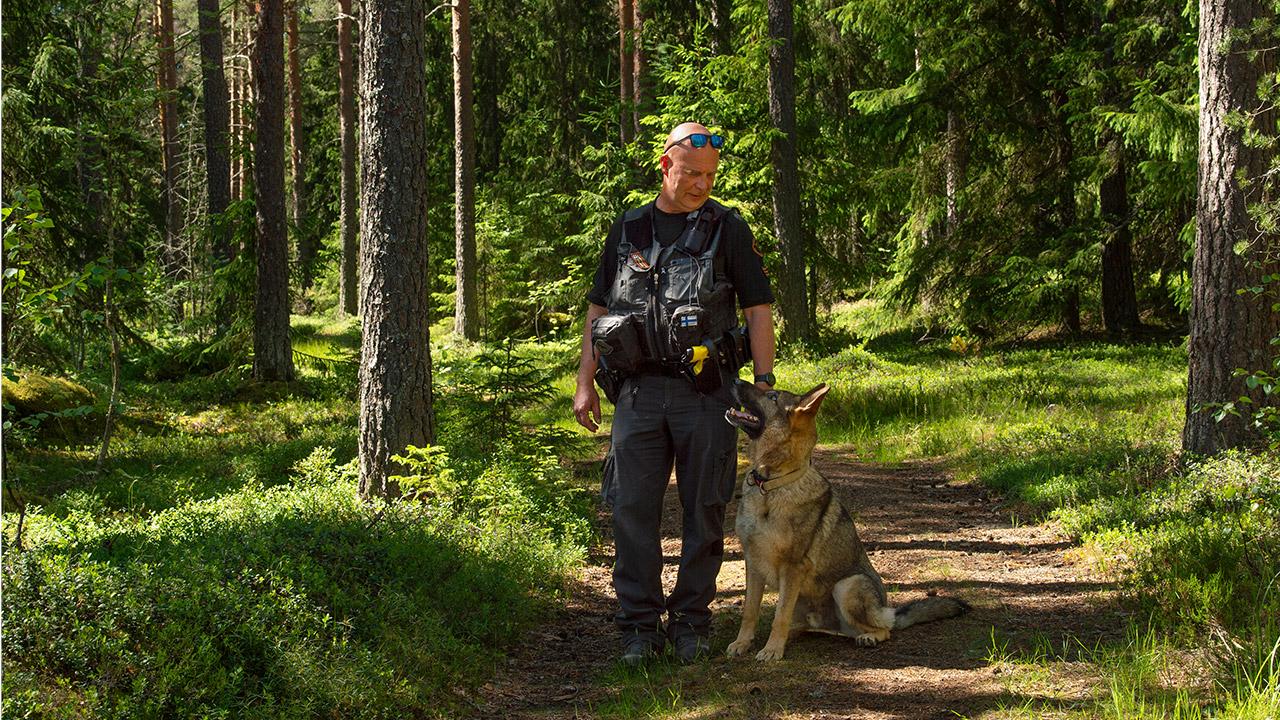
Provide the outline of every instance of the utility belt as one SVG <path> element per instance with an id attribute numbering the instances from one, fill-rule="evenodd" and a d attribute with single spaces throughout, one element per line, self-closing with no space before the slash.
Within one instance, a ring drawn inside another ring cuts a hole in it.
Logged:
<path id="1" fill-rule="evenodd" d="M 712 394 L 722 387 L 722 370 L 734 375 L 750 358 L 750 345 L 746 325 L 737 326 L 715 338 L 695 336 L 695 323 L 682 323 L 680 318 L 692 315 L 680 307 L 673 316 L 671 335 L 672 346 L 681 352 L 680 357 L 664 361 L 655 359 L 658 354 L 655 349 L 648 347 L 644 325 L 645 317 L 640 314 L 609 314 L 596 319 L 592 325 L 592 344 L 598 358 L 595 380 L 610 402 L 615 405 L 625 378 L 646 374 L 684 377 L 702 394 Z"/>

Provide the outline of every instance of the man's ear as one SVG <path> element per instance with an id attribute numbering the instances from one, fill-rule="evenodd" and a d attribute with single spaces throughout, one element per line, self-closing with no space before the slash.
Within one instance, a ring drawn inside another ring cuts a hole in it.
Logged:
<path id="1" fill-rule="evenodd" d="M 672 159 L 664 154 L 660 159 L 660 168 L 664 176 L 669 169 L 672 163 Z"/>
<path id="2" fill-rule="evenodd" d="M 824 397 L 829 392 L 829 388 L 825 383 L 819 385 L 801 397 L 800 401 L 794 411 L 806 414 L 816 414 Z"/>

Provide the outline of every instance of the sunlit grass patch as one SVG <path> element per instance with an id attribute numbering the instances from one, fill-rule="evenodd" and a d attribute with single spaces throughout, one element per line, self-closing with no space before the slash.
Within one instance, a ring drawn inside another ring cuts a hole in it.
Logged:
<path id="1" fill-rule="evenodd" d="M 613 689 L 608 698 L 590 707 L 590 716 L 615 720 L 629 720 L 637 718 L 657 718 L 674 719 L 688 716 L 679 666 L 668 658 L 660 659 L 638 668 L 614 667 L 600 679 L 600 684 Z M 699 705 L 703 704 L 707 699 L 699 698 Z"/>

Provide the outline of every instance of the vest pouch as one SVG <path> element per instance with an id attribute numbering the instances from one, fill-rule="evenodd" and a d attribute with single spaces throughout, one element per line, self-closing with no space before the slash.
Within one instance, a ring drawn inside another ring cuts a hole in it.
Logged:
<path id="1" fill-rule="evenodd" d="M 615 373 L 632 373 L 640 367 L 645 355 L 642 340 L 642 317 L 634 314 L 608 314 L 595 319 L 592 324 L 592 344 L 602 366 Z"/>
<path id="2" fill-rule="evenodd" d="M 618 402 L 625 379 L 625 375 L 623 373 L 610 370 L 602 364 L 599 364 L 593 377 L 608 401 L 616 406 Z"/>
<path id="3" fill-rule="evenodd" d="M 702 342 L 705 336 L 707 310 L 699 305 L 682 305 L 673 311 L 669 325 L 671 345 L 676 353 L 682 354 L 693 346 Z"/>
<path id="4" fill-rule="evenodd" d="M 749 336 L 746 325 L 740 325 L 723 334 L 719 344 L 721 360 L 725 368 L 732 374 L 736 374 L 739 369 L 752 359 Z"/>
<path id="5" fill-rule="evenodd" d="M 708 313 L 703 322 L 703 328 L 705 336 L 718 338 L 738 325 L 738 319 L 733 296 L 733 287 L 730 283 L 723 281 L 715 282 L 713 289 L 705 298 L 701 299 L 701 304 L 708 308 Z"/>
<path id="6" fill-rule="evenodd" d="M 661 300 L 663 305 L 670 307 L 674 304 L 700 302 L 704 293 L 700 292 L 704 271 L 708 276 L 712 272 L 709 265 L 705 268 L 699 259 L 681 255 L 674 255 L 662 268 L 662 285 Z"/>

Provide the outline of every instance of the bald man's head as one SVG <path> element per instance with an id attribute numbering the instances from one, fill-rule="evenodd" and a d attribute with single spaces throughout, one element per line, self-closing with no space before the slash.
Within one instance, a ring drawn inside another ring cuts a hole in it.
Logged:
<path id="1" fill-rule="evenodd" d="M 693 134 L 699 133 L 710 135 L 710 130 L 700 123 L 692 122 L 686 122 L 675 127 L 669 134 L 664 144 L 664 152 L 674 149 L 674 147 L 689 147 L 692 149 L 688 144 L 681 141 Z"/>
<path id="2" fill-rule="evenodd" d="M 658 207 L 667 212 L 691 212 L 699 208 L 709 198 L 718 166 L 719 151 L 708 142 L 698 149 L 687 140 L 691 134 L 711 134 L 707 127 L 699 123 L 688 122 L 678 125 L 667 137 L 660 163 L 663 176 L 662 189 L 658 199 Z"/>

